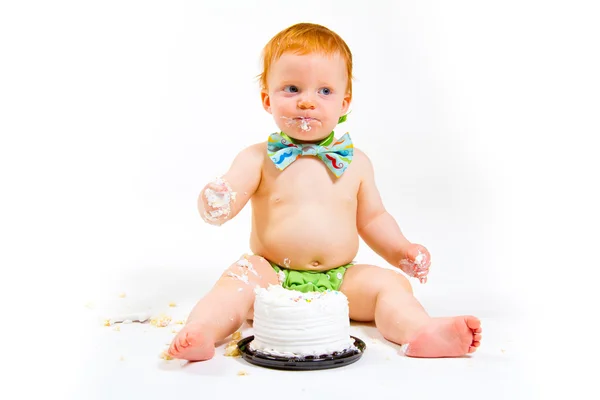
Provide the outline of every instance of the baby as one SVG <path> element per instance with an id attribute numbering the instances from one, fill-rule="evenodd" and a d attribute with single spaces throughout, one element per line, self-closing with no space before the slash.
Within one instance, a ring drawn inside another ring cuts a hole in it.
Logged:
<path id="1" fill-rule="evenodd" d="M 236 156 L 226 174 L 205 186 L 198 199 L 198 210 L 205 222 L 218 226 L 235 217 L 250 200 L 252 205 L 251 255 L 243 256 L 226 269 L 214 286 L 193 308 L 184 327 L 173 340 L 167 352 L 175 358 L 197 361 L 211 359 L 215 352 L 215 344 L 235 332 L 245 320 L 253 317 L 254 288 L 277 284 L 299 291 L 339 290 L 348 297 L 351 320 L 373 321 L 386 340 L 405 346 L 405 354 L 414 357 L 456 357 L 475 352 L 481 341 L 481 323 L 475 316 L 431 318 L 413 295 L 409 280 L 400 271 L 352 262 L 359 248 L 359 237 L 387 262 L 410 277 L 426 282 L 430 264 L 430 254 L 424 246 L 412 243 L 404 237 L 395 220 L 385 209 L 375 183 L 373 167 L 367 155 L 354 146 L 348 133 L 336 139 L 333 129 L 344 120 L 352 99 L 352 55 L 346 43 L 335 33 L 319 24 L 300 23 L 283 30 L 271 39 L 264 49 L 261 98 L 264 109 L 272 115 L 279 131 L 270 135 L 266 141 L 246 147 Z"/>

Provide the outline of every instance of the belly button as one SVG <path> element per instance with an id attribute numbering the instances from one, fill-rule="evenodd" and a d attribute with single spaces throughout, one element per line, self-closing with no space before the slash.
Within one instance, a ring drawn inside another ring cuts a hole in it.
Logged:
<path id="1" fill-rule="evenodd" d="M 315 267 L 320 265 L 321 264 L 317 261 L 312 262 L 312 265 L 315 266 Z"/>

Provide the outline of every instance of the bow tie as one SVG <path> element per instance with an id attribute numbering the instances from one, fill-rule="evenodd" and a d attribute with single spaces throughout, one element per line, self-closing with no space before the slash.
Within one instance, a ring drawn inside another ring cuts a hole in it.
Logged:
<path id="1" fill-rule="evenodd" d="M 351 162 L 353 157 L 353 144 L 348 133 L 344 134 L 341 138 L 333 142 L 334 136 L 333 132 L 319 144 L 295 144 L 284 132 L 271 134 L 268 139 L 267 152 L 270 158 L 279 170 L 283 170 L 300 156 L 315 156 L 322 160 L 325 164 L 333 173 L 336 177 L 340 177 Z"/>

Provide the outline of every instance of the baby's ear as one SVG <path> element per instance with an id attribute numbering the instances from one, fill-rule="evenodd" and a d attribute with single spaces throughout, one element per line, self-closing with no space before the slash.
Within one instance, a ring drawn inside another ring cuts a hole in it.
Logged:
<path id="1" fill-rule="evenodd" d="M 352 97 L 351 93 L 346 93 L 346 94 L 344 97 L 342 105 L 342 114 L 346 114 L 348 110 L 351 103 Z"/>
<path id="2" fill-rule="evenodd" d="M 261 92 L 261 98 L 262 104 L 265 110 L 269 113 L 271 113 L 270 98 L 270 97 L 267 90 L 265 89 L 264 88 Z"/>

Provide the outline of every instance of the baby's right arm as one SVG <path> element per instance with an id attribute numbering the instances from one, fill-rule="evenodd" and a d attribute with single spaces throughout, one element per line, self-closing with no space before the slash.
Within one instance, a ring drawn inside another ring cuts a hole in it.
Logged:
<path id="1" fill-rule="evenodd" d="M 233 218 L 240 212 L 257 189 L 261 179 L 261 171 L 265 148 L 265 144 L 258 144 L 246 148 L 237 155 L 227 173 L 206 185 L 202 190 L 198 199 L 198 209 L 204 221 L 210 224 L 218 226 Z"/>

